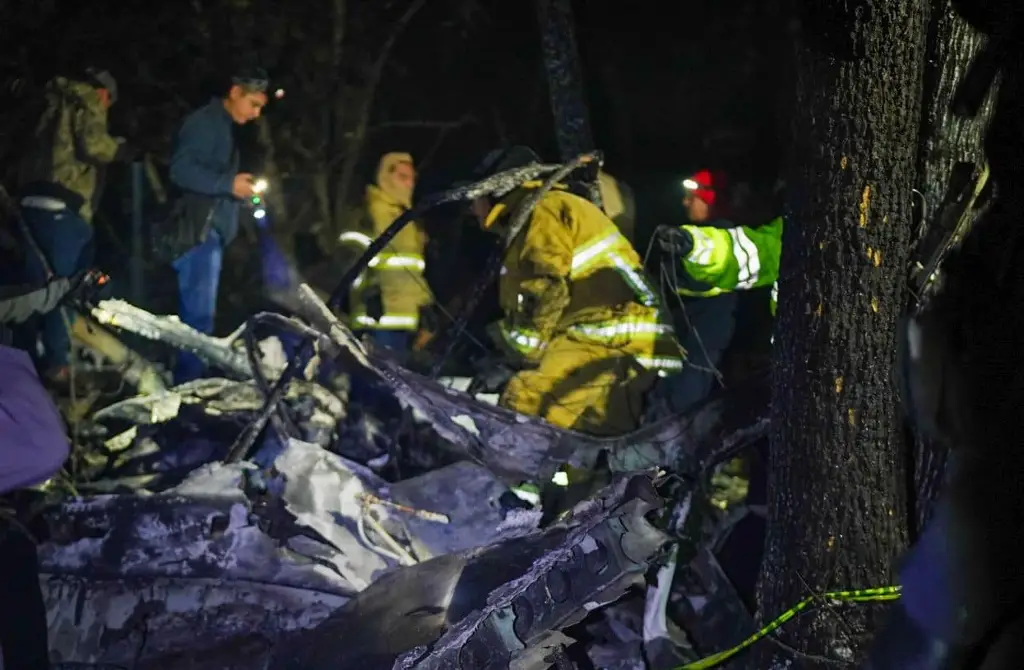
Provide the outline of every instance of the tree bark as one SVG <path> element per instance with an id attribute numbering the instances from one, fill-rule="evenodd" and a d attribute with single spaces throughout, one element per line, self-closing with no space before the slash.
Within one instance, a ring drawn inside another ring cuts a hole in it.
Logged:
<path id="1" fill-rule="evenodd" d="M 983 140 L 994 109 L 994 102 L 997 86 L 990 91 L 976 117 L 968 119 L 954 115 L 950 106 L 955 90 L 973 59 L 984 43 L 985 37 L 957 14 L 953 8 L 951 0 L 933 0 L 935 6 L 928 33 L 927 61 L 923 96 L 921 145 L 919 160 L 919 190 L 925 198 L 928 212 L 935 213 L 944 195 L 949 176 L 955 163 L 962 161 L 980 161 L 984 155 Z"/>
<path id="2" fill-rule="evenodd" d="M 926 75 L 924 89 L 920 151 L 918 161 L 918 191 L 925 207 L 926 223 L 938 212 L 954 165 L 960 161 L 979 162 L 984 158 L 984 136 L 992 116 L 997 86 L 993 87 L 975 118 L 967 119 L 954 115 L 951 109 L 951 103 L 955 90 L 973 59 L 984 43 L 985 37 L 956 13 L 950 0 L 933 0 L 934 6 L 928 36 Z M 929 518 L 933 503 L 937 498 L 946 469 L 947 453 L 941 445 L 915 435 L 913 466 L 913 496 L 912 515 L 913 531 L 919 531 Z"/>
<path id="3" fill-rule="evenodd" d="M 594 150 L 595 146 L 589 122 L 582 72 L 575 34 L 571 0 L 537 0 L 536 7 L 540 29 L 544 61 L 547 74 L 550 102 L 561 160 L 569 161 L 581 154 Z M 597 170 L 593 169 L 589 184 L 592 198 L 600 205 L 600 196 L 597 181 Z"/>
<path id="4" fill-rule="evenodd" d="M 792 113 L 792 155 L 788 174 L 790 213 L 784 235 L 775 341 L 768 521 L 764 561 L 759 589 L 760 610 L 766 623 L 811 594 L 892 585 L 896 561 L 907 545 L 905 450 L 894 372 L 896 322 L 905 307 L 905 281 L 911 235 L 911 198 L 915 180 L 928 9 L 928 0 L 845 0 L 803 0 L 805 40 L 797 54 L 797 94 Z M 781 629 L 780 640 L 800 653 L 799 667 L 825 667 L 856 660 L 876 625 L 877 609 L 862 603 L 842 612 L 824 606 L 796 618 Z M 780 667 L 793 656 L 778 645 L 764 644 L 759 668 Z"/>

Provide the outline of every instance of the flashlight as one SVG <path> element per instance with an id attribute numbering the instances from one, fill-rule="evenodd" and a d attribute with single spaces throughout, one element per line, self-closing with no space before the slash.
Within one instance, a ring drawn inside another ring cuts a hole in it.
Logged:
<path id="1" fill-rule="evenodd" d="M 699 190 L 700 186 L 697 182 L 691 179 L 684 179 L 682 183 L 684 189 L 689 190 Z"/>
<path id="2" fill-rule="evenodd" d="M 269 185 L 266 179 L 260 178 L 254 181 L 252 189 L 254 193 L 259 194 L 264 192 L 267 190 Z"/>

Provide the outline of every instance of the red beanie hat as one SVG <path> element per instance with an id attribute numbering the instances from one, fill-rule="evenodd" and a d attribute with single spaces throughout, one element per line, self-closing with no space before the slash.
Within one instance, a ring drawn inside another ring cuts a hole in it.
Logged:
<path id="1" fill-rule="evenodd" d="M 686 190 L 691 192 L 710 206 L 715 204 L 717 194 L 722 193 L 724 197 L 725 182 L 725 178 L 723 174 L 719 172 L 712 173 L 710 170 L 702 169 L 683 181 L 683 186 Z"/>

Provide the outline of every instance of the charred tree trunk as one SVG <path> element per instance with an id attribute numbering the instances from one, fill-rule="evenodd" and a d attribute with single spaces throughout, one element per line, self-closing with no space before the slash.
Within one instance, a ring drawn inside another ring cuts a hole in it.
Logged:
<path id="1" fill-rule="evenodd" d="M 951 0 L 933 0 L 935 6 L 928 34 L 927 60 L 922 109 L 922 124 L 918 187 L 926 202 L 928 212 L 935 212 L 942 200 L 949 176 L 955 163 L 962 161 L 981 161 L 984 151 L 983 140 L 993 112 L 996 86 L 989 92 L 977 117 L 968 119 L 954 115 L 951 109 L 951 103 L 955 90 L 973 59 L 984 43 L 985 36 L 960 17 L 953 8 Z"/>
<path id="2" fill-rule="evenodd" d="M 595 147 L 588 117 L 586 100 L 578 49 L 576 43 L 571 0 L 537 0 L 536 5 L 540 27 L 542 46 L 548 82 L 550 100 L 560 154 L 563 161 L 568 161 L 583 153 L 593 151 Z M 597 169 L 591 172 L 590 191 L 595 202 L 600 203 L 600 197 L 597 181 Z"/>
<path id="3" fill-rule="evenodd" d="M 918 162 L 918 190 L 924 206 L 925 223 L 938 212 L 953 167 L 958 161 L 979 162 L 984 158 L 984 136 L 993 112 L 996 86 L 989 93 L 976 118 L 968 119 L 954 115 L 951 109 L 951 102 L 956 89 L 971 62 L 984 43 L 985 37 L 955 12 L 951 0 L 933 0 L 934 8 L 928 35 L 927 58 L 923 105 L 920 152 Z M 915 435 L 912 492 L 914 498 L 911 512 L 912 530 L 917 534 L 929 517 L 932 506 L 938 495 L 946 470 L 947 452 L 938 444 Z"/>
<path id="4" fill-rule="evenodd" d="M 759 591 L 760 612 L 769 621 L 807 596 L 828 591 L 884 587 L 893 583 L 895 562 L 907 544 L 905 449 L 896 385 L 893 380 L 896 323 L 905 306 L 905 280 L 911 237 L 911 199 L 914 186 L 928 12 L 927 0 L 858 0 L 806 0 L 802 3 L 804 39 L 797 56 L 797 95 L 793 109 L 789 220 L 785 229 L 775 341 L 768 522 L 764 562 Z M 799 667 L 825 667 L 857 658 L 875 626 L 875 608 L 861 604 L 841 613 L 825 606 L 792 620 L 783 630 L 779 639 L 802 654 Z M 763 645 L 761 669 L 793 656 L 778 646 Z"/>

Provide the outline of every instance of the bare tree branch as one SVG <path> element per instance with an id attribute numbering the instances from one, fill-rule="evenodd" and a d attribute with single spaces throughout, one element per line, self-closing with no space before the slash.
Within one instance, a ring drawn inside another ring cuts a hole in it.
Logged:
<path id="1" fill-rule="evenodd" d="M 425 0 L 414 0 L 395 24 L 378 57 L 374 64 L 358 116 L 358 121 L 348 146 L 347 153 L 338 182 L 337 195 L 333 213 L 335 219 L 341 218 L 355 174 L 359 156 L 367 134 L 372 107 L 385 65 L 393 47 L 402 32 L 416 14 L 425 4 Z"/>
<path id="2" fill-rule="evenodd" d="M 472 114 L 468 114 L 458 122 L 441 129 L 436 138 L 434 143 L 427 152 L 426 152 L 417 160 L 420 170 L 426 169 L 432 160 L 435 154 L 449 134 L 452 131 L 468 122 L 479 122 Z"/>

